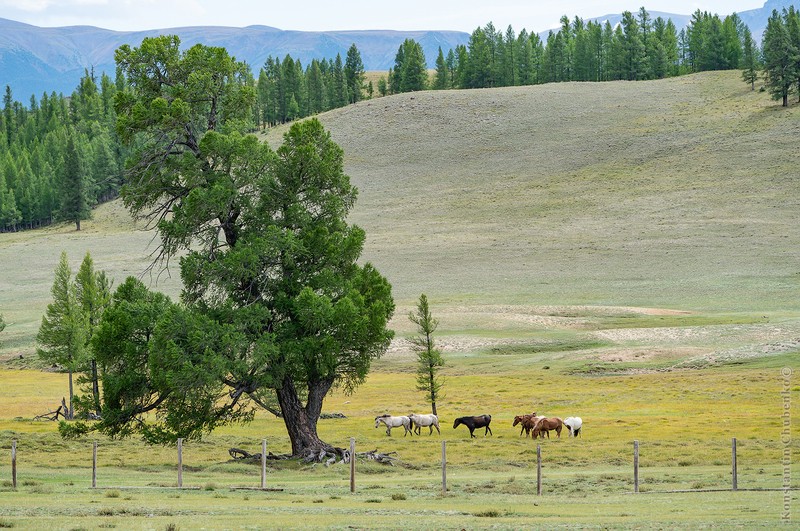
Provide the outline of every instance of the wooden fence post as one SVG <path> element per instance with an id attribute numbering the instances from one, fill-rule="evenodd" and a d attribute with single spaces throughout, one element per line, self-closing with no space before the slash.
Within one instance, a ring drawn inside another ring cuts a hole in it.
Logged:
<path id="1" fill-rule="evenodd" d="M 182 454 L 182 447 L 183 439 L 179 437 L 177 441 L 178 461 L 178 485 L 177 483 L 178 488 L 182 488 L 183 484 L 182 479 L 182 461 L 183 463 Z"/>
<path id="2" fill-rule="evenodd" d="M 15 490 L 17 487 L 17 464 L 16 459 L 17 441 L 12 439 L 12 485 Z"/>
<path id="3" fill-rule="evenodd" d="M 639 492 L 639 441 L 635 439 L 634 444 L 634 492 L 637 493 Z"/>
<path id="4" fill-rule="evenodd" d="M 537 495 L 541 497 L 542 489 L 542 472 L 541 449 L 541 445 L 537 443 Z"/>
<path id="5" fill-rule="evenodd" d="M 261 488 L 264 489 L 266 488 L 266 439 L 263 439 L 262 442 L 261 465 Z"/>
<path id="6" fill-rule="evenodd" d="M 98 445 L 97 441 L 93 441 L 93 449 L 92 472 L 92 488 L 96 488 L 97 484 L 97 449 Z"/>
<path id="7" fill-rule="evenodd" d="M 350 489 L 351 493 L 355 493 L 355 438 L 350 437 Z"/>
<path id="8" fill-rule="evenodd" d="M 732 490 L 737 492 L 738 488 L 737 465 L 737 440 L 734 436 L 732 439 Z"/>
<path id="9" fill-rule="evenodd" d="M 442 439 L 442 455 L 441 459 L 442 463 L 441 462 L 442 472 L 442 494 L 444 497 L 447 493 L 446 465 L 446 441 Z"/>

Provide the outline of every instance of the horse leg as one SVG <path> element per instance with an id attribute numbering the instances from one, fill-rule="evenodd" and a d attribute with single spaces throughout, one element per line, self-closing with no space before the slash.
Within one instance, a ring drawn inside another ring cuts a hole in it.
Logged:
<path id="1" fill-rule="evenodd" d="M 490 426 L 487 425 L 486 428 L 485 437 L 487 432 L 493 436 L 493 434 L 491 430 Z"/>
<path id="2" fill-rule="evenodd" d="M 440 429 L 438 423 L 433 425 L 436 429 L 438 434 L 441 435 Z"/>
<path id="3" fill-rule="evenodd" d="M 386 432 L 387 436 L 391 436 L 391 427 L 387 425 Z"/>

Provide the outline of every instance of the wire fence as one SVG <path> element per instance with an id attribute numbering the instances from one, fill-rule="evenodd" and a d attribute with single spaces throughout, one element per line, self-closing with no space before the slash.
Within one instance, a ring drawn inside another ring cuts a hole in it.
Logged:
<path id="1" fill-rule="evenodd" d="M 633 440 L 632 451 L 632 466 L 628 469 L 630 476 L 623 480 L 626 492 L 633 494 L 652 493 L 671 493 L 741 491 L 757 492 L 777 491 L 790 492 L 798 489 L 787 482 L 779 488 L 739 485 L 739 458 L 737 450 L 737 439 L 733 437 L 731 441 L 730 464 L 730 484 L 726 485 L 721 484 L 708 488 L 645 490 L 640 489 L 640 445 L 638 440 Z M 98 481 L 98 471 L 102 470 L 103 464 L 98 459 L 98 441 L 93 441 L 91 447 L 91 488 L 120 489 L 163 488 L 190 489 L 201 489 L 197 486 L 184 485 L 184 450 L 183 439 L 178 439 L 175 447 L 175 485 L 169 486 L 101 485 Z M 280 491 L 284 489 L 268 486 L 267 461 L 275 457 L 267 453 L 267 440 L 262 439 L 260 453 L 249 456 L 260 459 L 260 485 L 231 485 L 230 489 L 240 489 L 274 491 Z M 343 462 L 349 464 L 350 478 L 350 492 L 356 492 L 357 463 L 367 459 L 359 459 L 356 449 L 356 438 L 350 438 L 349 451 L 345 452 Z M 543 455 L 542 444 L 536 444 L 536 494 L 541 497 L 548 489 L 547 478 L 543 472 L 543 466 L 546 462 L 546 454 Z M 441 461 L 435 465 L 441 468 L 441 493 L 446 496 L 451 488 L 448 484 L 447 440 L 442 440 L 441 445 Z M 19 451 L 17 438 L 11 441 L 11 487 L 16 489 L 18 482 L 18 459 L 24 460 L 24 456 Z M 552 492 L 558 492 L 554 485 Z M 87 449 L 87 462 L 89 453 Z"/>

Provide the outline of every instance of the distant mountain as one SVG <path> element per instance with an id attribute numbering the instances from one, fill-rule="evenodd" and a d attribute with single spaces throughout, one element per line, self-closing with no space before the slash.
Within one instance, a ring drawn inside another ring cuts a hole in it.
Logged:
<path id="1" fill-rule="evenodd" d="M 145 37 L 163 34 L 177 34 L 186 48 L 197 43 L 224 47 L 235 57 L 248 63 L 256 73 L 268 56 L 284 57 L 287 53 L 307 66 L 311 59 L 334 58 L 338 52 L 344 58 L 351 43 L 358 45 L 366 70 L 388 70 L 393 64 L 398 47 L 407 38 L 412 38 L 421 44 L 432 68 L 439 47 L 446 51 L 469 40 L 469 33 L 452 31 L 341 31 L 319 32 L 288 31 L 266 26 L 250 26 L 243 28 L 221 27 L 183 27 L 131 32 L 121 32 L 86 26 L 44 28 L 0 18 L 0 88 L 9 85 L 16 100 L 26 102 L 30 96 L 54 91 L 66 94 L 73 92 L 85 70 L 93 67 L 96 73 L 105 72 L 112 76 L 115 70 L 114 51 L 122 44 L 138 45 Z M 793 0 L 768 0 L 762 8 L 739 13 L 758 41 L 772 10 L 788 7 Z M 671 18 L 679 30 L 687 25 L 691 16 L 650 11 L 652 17 Z M 617 14 L 592 19 L 617 24 L 622 17 Z"/>
<path id="2" fill-rule="evenodd" d="M 55 28 L 43 28 L 0 18 L 0 86 L 9 85 L 16 100 L 26 102 L 33 93 L 38 97 L 45 91 L 72 93 L 85 69 L 93 67 L 96 73 L 104 71 L 113 77 L 115 71 L 114 51 L 123 44 L 138 45 L 144 38 L 164 34 L 177 34 L 183 46 L 188 47 L 198 43 L 224 47 L 238 59 L 246 61 L 256 73 L 270 55 L 282 58 L 287 54 L 307 65 L 312 59 L 333 58 L 339 53 L 345 59 L 348 48 L 355 42 L 367 70 L 388 70 L 393 64 L 398 48 L 406 38 L 412 38 L 422 45 L 427 59 L 433 65 L 440 46 L 445 51 L 468 42 L 469 33 L 450 31 L 347 31 L 313 32 L 287 31 L 265 26 L 249 26 L 244 28 L 222 27 L 189 27 L 130 32 L 120 32 L 87 26 L 74 26 Z"/>

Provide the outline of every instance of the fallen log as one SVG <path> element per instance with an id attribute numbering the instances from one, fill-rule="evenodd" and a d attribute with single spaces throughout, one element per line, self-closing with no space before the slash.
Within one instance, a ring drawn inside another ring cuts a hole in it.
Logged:
<path id="1" fill-rule="evenodd" d="M 285 460 L 294 458 L 298 458 L 307 463 L 324 463 L 326 467 L 338 462 L 345 464 L 350 463 L 350 453 L 348 449 L 330 446 L 318 448 L 309 448 L 303 455 L 297 456 L 293 456 L 290 454 L 274 454 L 270 451 L 265 458 L 272 460 Z M 361 459 L 368 460 L 387 465 L 394 466 L 394 462 L 399 460 L 396 452 L 381 453 L 376 449 L 368 452 L 356 453 L 356 457 Z M 238 448 L 231 448 L 227 451 L 233 460 L 248 460 L 259 461 L 261 458 L 261 453 L 251 453 L 245 450 Z"/>
<path id="2" fill-rule="evenodd" d="M 254 454 L 238 448 L 230 448 L 228 451 L 230 456 L 235 460 L 255 460 L 257 461 L 261 459 L 261 453 L 259 452 Z M 292 455 L 278 454 L 273 454 L 272 452 L 268 452 L 266 458 L 272 460 L 277 460 L 290 459 Z"/>
<path id="3" fill-rule="evenodd" d="M 55 411 L 51 411 L 47 413 L 41 414 L 34 417 L 33 420 L 42 420 L 57 421 L 59 416 L 63 417 L 66 421 L 67 418 L 65 405 L 60 405 Z M 64 410 L 62 413 L 62 409 Z"/>

